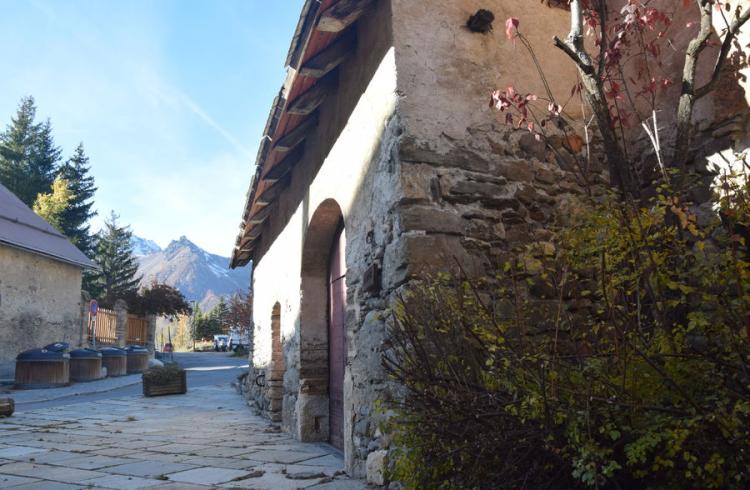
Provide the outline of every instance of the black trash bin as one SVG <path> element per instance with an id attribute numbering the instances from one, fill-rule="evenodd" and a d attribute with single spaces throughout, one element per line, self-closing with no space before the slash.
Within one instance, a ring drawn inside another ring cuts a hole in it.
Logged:
<path id="1" fill-rule="evenodd" d="M 16 359 L 15 386 L 19 389 L 28 389 L 51 388 L 66 386 L 70 384 L 70 377 L 69 354 L 62 351 L 52 351 L 45 349 L 32 349 L 19 354 Z"/>
<path id="2" fill-rule="evenodd" d="M 70 352 L 70 377 L 71 381 L 91 381 L 100 379 L 104 377 L 102 371 L 102 354 L 96 350 L 90 349 L 78 349 Z"/>
<path id="3" fill-rule="evenodd" d="M 115 347 L 106 347 L 99 350 L 102 355 L 102 366 L 107 369 L 107 377 L 115 377 L 122 376 L 127 374 L 127 353 L 124 349 Z"/>
<path id="4" fill-rule="evenodd" d="M 148 367 L 150 354 L 148 350 L 141 346 L 129 346 L 125 349 L 127 353 L 127 374 L 143 373 Z"/>
<path id="5" fill-rule="evenodd" d="M 65 342 L 54 342 L 56 343 L 49 344 L 43 347 L 43 349 L 48 351 L 55 352 L 66 352 L 69 348 L 69 344 Z"/>

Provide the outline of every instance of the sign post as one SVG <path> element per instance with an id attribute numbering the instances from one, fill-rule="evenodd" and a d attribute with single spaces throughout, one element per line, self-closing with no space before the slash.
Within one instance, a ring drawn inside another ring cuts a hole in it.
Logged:
<path id="1" fill-rule="evenodd" d="M 95 350 L 96 348 L 96 324 L 95 320 L 98 310 L 98 304 L 96 300 L 92 299 L 89 306 L 89 329 L 92 333 L 92 345 Z"/>

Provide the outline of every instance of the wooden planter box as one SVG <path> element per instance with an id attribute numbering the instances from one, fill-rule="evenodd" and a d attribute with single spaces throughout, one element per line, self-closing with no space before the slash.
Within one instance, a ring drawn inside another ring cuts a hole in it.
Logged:
<path id="1" fill-rule="evenodd" d="M 156 383 L 145 376 L 143 376 L 143 394 L 147 397 L 177 394 L 184 394 L 187 392 L 186 373 L 183 369 L 179 374 L 167 382 Z"/>
<path id="2" fill-rule="evenodd" d="M 0 398 L 0 418 L 6 417 L 10 417 L 14 413 L 15 405 L 13 398 Z"/>

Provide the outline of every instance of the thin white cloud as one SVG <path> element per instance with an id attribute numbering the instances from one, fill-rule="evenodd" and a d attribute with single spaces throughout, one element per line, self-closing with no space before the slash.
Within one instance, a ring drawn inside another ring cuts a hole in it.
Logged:
<path id="1" fill-rule="evenodd" d="M 203 248 L 225 256 L 231 251 L 237 231 L 254 153 L 183 89 L 178 88 L 164 72 L 169 63 L 161 54 L 158 27 L 130 18 L 127 23 L 131 28 L 120 30 L 90 24 L 90 20 L 77 11 L 67 11 L 58 4 L 33 1 L 34 6 L 62 37 L 53 47 L 28 58 L 12 80 L 0 81 L 0 86 L 14 85 L 14 93 L 36 95 L 41 114 L 50 116 L 57 135 L 69 151 L 82 139 L 89 153 L 99 189 L 94 203 L 100 215 L 91 224 L 96 230 L 112 208 L 140 235 L 164 245 L 182 235 L 187 235 Z"/>
<path id="2" fill-rule="evenodd" d="M 247 157 L 251 158 L 252 154 L 233 134 L 222 126 L 213 118 L 192 98 L 186 93 L 157 75 L 153 82 L 154 93 L 167 101 L 171 100 L 173 95 L 177 101 L 225 139 L 229 143 Z M 60 22 L 59 18 L 54 11 L 36 0 L 32 0 L 32 5 L 46 16 L 49 21 L 61 27 L 65 28 L 70 35 L 91 49 L 97 50 L 101 60 L 111 60 L 118 63 L 122 63 L 121 54 L 105 49 L 105 45 L 94 40 L 83 36 L 81 32 L 70 28 L 66 23 Z"/>

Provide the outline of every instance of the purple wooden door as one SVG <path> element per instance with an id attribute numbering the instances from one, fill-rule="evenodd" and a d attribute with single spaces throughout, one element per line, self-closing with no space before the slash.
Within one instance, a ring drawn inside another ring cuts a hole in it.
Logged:
<path id="1" fill-rule="evenodd" d="M 346 287 L 345 276 L 346 272 L 345 253 L 345 234 L 342 230 L 334 241 L 329 268 L 329 327 L 328 332 L 329 386 L 329 402 L 330 442 L 335 447 L 343 450 L 343 424 L 344 420 L 343 399 L 343 388 L 346 353 L 345 318 L 346 298 Z"/>

